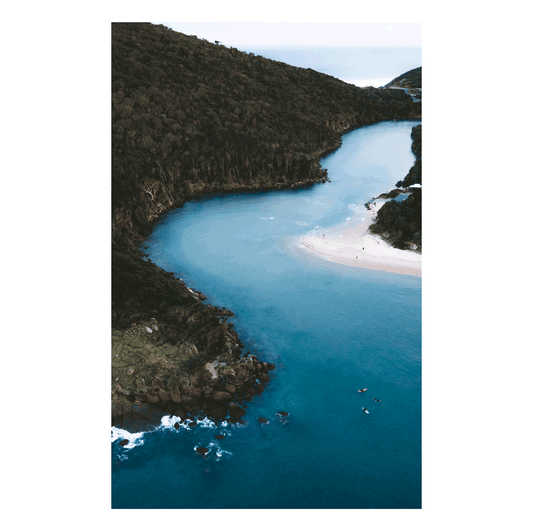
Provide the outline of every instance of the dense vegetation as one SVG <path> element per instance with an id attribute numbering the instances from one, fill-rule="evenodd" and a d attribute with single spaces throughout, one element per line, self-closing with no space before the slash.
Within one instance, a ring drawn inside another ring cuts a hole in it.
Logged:
<path id="1" fill-rule="evenodd" d="M 229 328 L 216 312 L 192 295 L 182 282 L 143 258 L 137 249 L 139 241 L 149 233 L 153 221 L 163 212 L 178 206 L 196 194 L 208 192 L 269 187 L 274 188 L 308 185 L 326 180 L 326 172 L 320 167 L 319 156 L 339 146 L 341 133 L 356 126 L 383 120 L 420 118 L 420 106 L 402 91 L 356 87 L 310 69 L 298 68 L 178 33 L 160 25 L 121 23 L 112 25 L 112 315 L 114 330 L 123 330 L 151 319 L 157 319 L 161 343 L 195 345 L 202 355 L 212 359 L 228 342 Z M 239 348 L 230 351 L 239 355 Z"/>
<path id="2" fill-rule="evenodd" d="M 407 72 L 401 75 L 394 79 L 385 86 L 386 87 L 400 86 L 406 88 L 422 88 L 422 68 L 418 67 Z"/>
<path id="3" fill-rule="evenodd" d="M 370 227 L 371 231 L 380 235 L 392 245 L 401 249 L 415 248 L 421 251 L 422 247 L 422 188 L 414 188 L 404 201 L 391 200 L 384 204 L 378 211 L 375 222 Z M 422 184 L 422 126 L 418 125 L 411 130 L 412 150 L 416 158 L 415 162 L 405 178 L 395 184 L 397 188 L 407 188 L 415 183 Z M 388 198 L 397 196 L 401 191 L 397 189 L 384 196 Z"/>

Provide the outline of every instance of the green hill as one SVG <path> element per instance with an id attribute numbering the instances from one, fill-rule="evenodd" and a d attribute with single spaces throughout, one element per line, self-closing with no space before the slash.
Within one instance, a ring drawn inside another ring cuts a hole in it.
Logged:
<path id="1" fill-rule="evenodd" d="M 395 87 L 410 88 L 422 88 L 422 67 L 418 67 L 407 72 L 397 77 L 387 84 L 385 88 Z"/>

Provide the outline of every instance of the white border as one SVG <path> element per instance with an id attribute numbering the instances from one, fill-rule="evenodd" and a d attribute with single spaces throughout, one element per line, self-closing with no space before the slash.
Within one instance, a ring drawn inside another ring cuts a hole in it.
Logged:
<path id="1" fill-rule="evenodd" d="M 362 527 L 373 530 L 437 530 L 444 526 L 444 329 L 444 237 L 444 110 L 444 3 L 418 0 L 405 3 L 389 0 L 376 2 L 374 7 L 362 2 L 273 1 L 261 4 L 261 10 L 251 1 L 200 1 L 196 7 L 175 1 L 139 1 L 93 0 L 89 5 L 89 106 L 90 175 L 89 179 L 90 267 L 90 338 L 89 495 L 90 529 L 103 531 L 125 526 L 130 530 L 145 529 L 166 524 L 172 527 L 189 525 L 202 529 L 215 525 L 221 529 L 238 529 L 252 525 L 259 528 L 304 526 L 311 529 L 335 526 Z M 111 510 L 111 475 L 109 437 L 109 397 L 107 392 L 110 375 L 109 353 L 111 312 L 110 250 L 111 114 L 110 98 L 111 86 L 111 22 L 153 21 L 154 20 L 215 21 L 356 22 L 421 22 L 423 30 L 423 91 L 424 195 L 423 316 L 423 409 L 423 493 L 421 510 L 353 510 L 269 511 L 263 516 L 256 510 L 203 511 L 201 516 L 195 510 Z M 427 207 L 431 200 L 431 212 Z"/>

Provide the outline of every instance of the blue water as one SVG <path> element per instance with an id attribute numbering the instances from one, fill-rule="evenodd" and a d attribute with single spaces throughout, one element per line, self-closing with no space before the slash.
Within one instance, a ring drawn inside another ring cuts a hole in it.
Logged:
<path id="1" fill-rule="evenodd" d="M 271 47 L 255 47 L 247 46 L 243 51 L 303 68 L 310 68 L 319 72 L 327 74 L 360 87 L 370 86 L 379 87 L 388 83 L 400 75 L 408 71 L 421 66 L 421 47 L 416 46 L 402 47 L 383 47 L 347 46 L 315 47 L 311 46 Z"/>
<path id="2" fill-rule="evenodd" d="M 194 200 L 162 217 L 145 245 L 151 259 L 208 296 L 207 303 L 228 307 L 236 314 L 232 321 L 243 343 L 260 358 L 277 364 L 265 392 L 247 405 L 247 425 L 216 427 L 211 423 L 177 431 L 171 427 L 176 419 L 164 418 L 160 428 L 142 435 L 128 446 L 119 447 L 120 432 L 113 444 L 112 503 L 114 508 L 419 508 L 421 504 L 421 278 L 339 265 L 311 255 L 298 244 L 302 236 L 315 233 L 333 234 L 363 218 L 365 201 L 393 188 L 413 164 L 410 133 L 415 122 L 387 122 L 357 129 L 344 136 L 342 148 L 322 160 L 332 182 L 301 190 L 211 195 Z M 197 445 L 212 448 L 207 460 L 195 454 Z M 281 409 L 290 412 L 289 423 L 281 423 L 274 414 Z M 259 415 L 271 420 L 266 426 L 256 421 Z M 213 437 L 221 432 L 227 435 L 221 442 Z"/>

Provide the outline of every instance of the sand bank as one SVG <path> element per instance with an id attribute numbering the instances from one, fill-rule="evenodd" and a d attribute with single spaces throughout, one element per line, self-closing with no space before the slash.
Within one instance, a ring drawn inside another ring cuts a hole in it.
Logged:
<path id="1" fill-rule="evenodd" d="M 308 249 L 325 257 L 334 262 L 352 266 L 410 275 L 421 276 L 421 254 L 411 251 L 397 249 L 391 246 L 378 236 L 370 233 L 368 228 L 380 207 L 384 204 L 386 200 L 380 200 L 373 203 L 364 220 L 354 227 L 344 230 L 339 237 L 313 236 L 302 238 L 302 244 Z"/>

